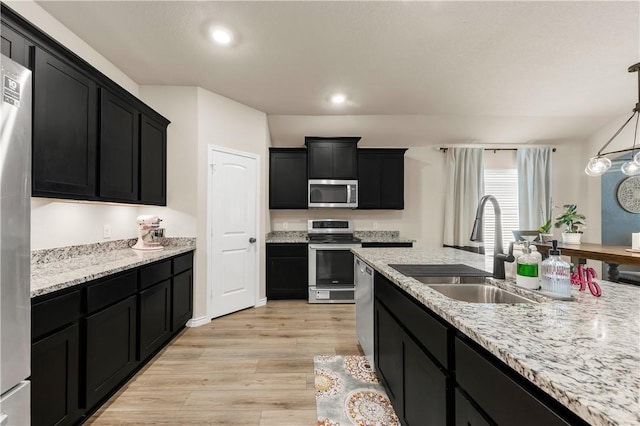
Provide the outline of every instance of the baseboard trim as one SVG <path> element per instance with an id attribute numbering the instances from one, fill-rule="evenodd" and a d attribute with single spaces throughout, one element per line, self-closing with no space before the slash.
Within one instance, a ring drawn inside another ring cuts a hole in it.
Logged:
<path id="1" fill-rule="evenodd" d="M 212 320 L 204 315 L 203 317 L 193 318 L 187 321 L 186 326 L 189 327 L 198 327 L 206 324 L 210 322 Z"/>
<path id="2" fill-rule="evenodd" d="M 258 300 L 254 306 L 254 307 L 258 307 L 265 306 L 267 302 L 267 298 L 266 297 Z"/>

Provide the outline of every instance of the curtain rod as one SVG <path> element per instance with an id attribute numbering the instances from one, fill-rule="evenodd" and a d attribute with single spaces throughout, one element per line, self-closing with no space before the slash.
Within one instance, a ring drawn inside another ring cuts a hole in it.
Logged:
<path id="1" fill-rule="evenodd" d="M 495 151 L 493 152 L 500 151 L 517 151 L 518 148 L 484 148 L 485 151 Z M 449 148 L 450 147 L 440 147 L 439 150 L 445 152 L 447 152 Z M 556 148 L 552 148 L 552 152 L 556 152 Z"/>

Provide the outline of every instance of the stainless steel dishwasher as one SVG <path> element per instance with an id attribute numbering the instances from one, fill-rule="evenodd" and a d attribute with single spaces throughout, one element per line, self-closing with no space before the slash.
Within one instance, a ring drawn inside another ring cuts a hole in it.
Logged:
<path id="1" fill-rule="evenodd" d="M 373 270 L 357 257 L 354 258 L 355 286 L 356 322 L 356 331 L 359 342 L 371 366 L 372 370 L 375 370 L 374 357 L 374 291 L 373 286 L 374 282 L 373 275 Z"/>

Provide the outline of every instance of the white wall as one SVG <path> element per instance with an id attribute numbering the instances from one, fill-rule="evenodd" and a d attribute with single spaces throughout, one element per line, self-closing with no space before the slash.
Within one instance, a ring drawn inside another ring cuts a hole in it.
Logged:
<path id="1" fill-rule="evenodd" d="M 85 244 L 137 236 L 135 219 L 138 214 L 138 206 L 131 206 L 76 202 L 62 202 L 57 200 L 38 198 L 32 198 L 31 227 L 31 246 L 33 250 L 70 245 Z M 132 80 L 33 1 L 9 1 L 5 3 L 26 19 L 74 52 L 134 95 L 138 94 L 138 85 Z M 111 226 L 111 238 L 103 239 L 103 227 L 106 223 Z"/>

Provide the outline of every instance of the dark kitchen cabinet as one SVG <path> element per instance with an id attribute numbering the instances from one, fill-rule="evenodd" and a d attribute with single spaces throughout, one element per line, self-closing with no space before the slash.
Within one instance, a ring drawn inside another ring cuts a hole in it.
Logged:
<path id="1" fill-rule="evenodd" d="M 305 141 L 308 151 L 308 179 L 340 179 L 349 180 L 358 178 L 358 165 L 357 144 L 361 137 L 337 137 L 333 138 L 317 137 L 305 137 Z"/>
<path id="2" fill-rule="evenodd" d="M 166 205 L 166 131 L 169 121 L 75 54 L 24 19 L 2 3 L 2 53 L 31 68 L 33 72 L 32 197 L 41 197 L 158 205 Z"/>
<path id="3" fill-rule="evenodd" d="M 374 279 L 374 347 L 376 368 L 397 414 L 404 425 L 445 425 L 468 426 L 509 425 L 587 425 L 583 420 L 466 336 L 456 331 L 454 327 L 376 272 Z"/>
<path id="4" fill-rule="evenodd" d="M 168 340 L 171 334 L 171 280 L 166 280 L 140 292 L 139 297 L 139 360 L 144 361 Z"/>
<path id="5" fill-rule="evenodd" d="M 463 394 L 460 389 L 456 389 L 455 394 L 455 426 L 493 426 L 493 423 L 490 423 L 473 405 Z"/>
<path id="6" fill-rule="evenodd" d="M 358 182 L 359 188 L 358 209 L 393 209 L 400 210 L 404 209 L 404 154 L 407 149 L 358 149 Z"/>
<path id="7" fill-rule="evenodd" d="M 132 296 L 126 299 L 87 317 L 86 322 L 86 399 L 87 407 L 92 407 L 119 385 L 136 367 L 136 340 L 137 336 L 136 297 Z"/>
<path id="8" fill-rule="evenodd" d="M 404 387 L 403 380 L 403 332 L 401 327 L 384 306 L 376 299 L 374 305 L 374 349 L 376 366 L 376 370 L 385 385 L 385 388 L 397 415 L 401 418 L 403 417 L 403 391 Z"/>
<path id="9" fill-rule="evenodd" d="M 191 319 L 193 312 L 193 269 L 189 269 L 174 276 L 172 280 L 172 319 L 171 330 L 176 331 L 183 327 L 189 319 Z"/>
<path id="10" fill-rule="evenodd" d="M 307 149 L 303 148 L 269 148 L 269 209 L 307 209 L 308 204 L 307 159 Z"/>
<path id="11" fill-rule="evenodd" d="M 447 425 L 448 413 L 447 397 L 449 382 L 448 377 L 417 343 L 407 335 L 404 339 L 403 377 L 404 389 L 404 418 L 407 425 Z"/>
<path id="12" fill-rule="evenodd" d="M 143 204 L 162 205 L 166 205 L 166 179 L 167 147 L 167 123 L 157 121 L 145 114 L 141 114 L 140 123 L 140 153 L 139 172 L 140 186 L 139 201 Z"/>
<path id="13" fill-rule="evenodd" d="M 308 245 L 305 243 L 286 243 L 278 244 L 270 243 L 266 245 L 266 293 L 268 299 L 308 299 Z"/>
<path id="14" fill-rule="evenodd" d="M 192 315 L 193 277 L 193 252 L 180 255 L 45 295 L 32 298 L 31 323 L 32 346 L 31 403 L 33 425 L 76 424 L 84 416 L 98 408 L 99 404 L 119 388 L 181 329 Z"/>
<path id="15" fill-rule="evenodd" d="M 139 131 L 140 115 L 137 109 L 105 88 L 100 88 L 100 131 L 99 168 L 100 172 L 99 185 L 99 198 L 117 201 L 134 201 L 138 200 L 139 152 Z"/>
<path id="16" fill-rule="evenodd" d="M 76 323 L 40 340 L 32 345 L 31 356 L 31 419 L 33 425 L 72 425 L 81 417 L 81 411 L 79 405 L 79 325 Z"/>
<path id="17" fill-rule="evenodd" d="M 91 78 L 78 70 L 68 62 L 61 60 L 36 46 L 35 51 L 33 121 L 33 144 L 32 148 L 33 168 L 32 195 L 59 198 L 96 199 L 97 134 L 97 86 Z"/>
<path id="18" fill-rule="evenodd" d="M 30 42 L 23 36 L 6 25 L 3 24 L 0 29 L 1 53 L 25 67 L 30 68 L 29 57 L 29 50 Z"/>
<path id="19" fill-rule="evenodd" d="M 35 301 L 32 305 L 31 388 L 31 417 L 33 425 L 72 425 L 81 417 L 80 402 L 80 328 L 78 323 L 80 315 L 80 291 L 73 291 L 58 295 L 48 296 Z"/>

